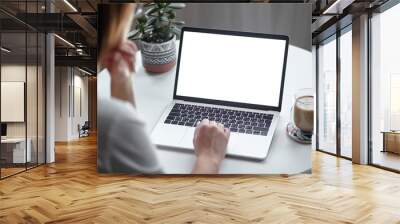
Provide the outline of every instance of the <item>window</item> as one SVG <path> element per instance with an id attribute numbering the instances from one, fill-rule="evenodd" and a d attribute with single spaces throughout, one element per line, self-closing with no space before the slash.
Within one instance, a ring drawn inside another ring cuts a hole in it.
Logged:
<path id="1" fill-rule="evenodd" d="M 323 41 L 318 46 L 318 54 L 317 58 L 318 68 L 318 116 L 317 120 L 318 134 L 317 144 L 318 150 L 334 154 L 349 159 L 352 157 L 352 26 L 349 24 L 340 30 L 334 35 Z"/>
<path id="2" fill-rule="evenodd" d="M 318 119 L 317 123 L 318 127 L 318 149 L 327 152 L 336 154 L 336 125 L 336 75 L 336 36 L 333 36 L 318 46 L 318 52 L 318 97 Z"/>
<path id="3" fill-rule="evenodd" d="M 351 26 L 349 26 L 343 30 L 340 39 L 340 123 L 340 151 L 341 156 L 352 158 L 352 93 L 352 37 Z"/>
<path id="4" fill-rule="evenodd" d="M 0 88 L 1 92 L 0 103 L 0 121 L 2 128 L 2 140 L 0 146 L 0 179 L 4 178 L 37 166 L 41 164 L 45 163 L 45 60 L 46 56 L 45 47 L 46 38 L 44 33 L 19 21 L 3 12 L 0 12 L 0 17 L 11 22 L 5 23 L 0 23 Z M 40 1 L 38 0 L 33 2 L 21 1 L 17 2 L 13 1 L 0 1 L 0 7 L 5 7 L 18 8 L 21 12 L 20 16 L 25 16 L 24 12 L 31 13 L 39 13 L 43 10 L 41 6 L 46 4 L 44 0 Z M 12 111 L 11 106 L 18 109 Z"/>
<path id="5" fill-rule="evenodd" d="M 399 61 L 400 43 L 400 32 L 398 28 L 398 24 L 400 20 L 400 3 L 382 12 L 374 14 L 371 20 L 371 54 L 370 105 L 370 137 L 372 142 L 370 154 L 370 161 L 372 164 L 396 170 L 400 170 L 400 77 L 400 65 Z"/>

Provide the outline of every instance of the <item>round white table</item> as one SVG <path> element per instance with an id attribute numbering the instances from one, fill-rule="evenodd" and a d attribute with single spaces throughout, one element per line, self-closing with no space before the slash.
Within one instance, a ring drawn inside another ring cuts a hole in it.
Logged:
<path id="1" fill-rule="evenodd" d="M 253 161 L 244 159 L 227 157 L 221 166 L 220 173 L 225 174 L 286 174 L 307 173 L 311 173 L 311 145 L 306 145 L 295 142 L 288 137 L 286 131 L 286 123 L 291 120 L 290 115 L 290 110 L 293 103 L 293 98 L 296 90 L 304 88 L 313 88 L 312 63 L 312 53 L 290 45 L 288 56 L 282 108 L 279 124 L 273 138 L 267 158 L 263 161 Z M 153 75 L 146 73 L 142 65 L 140 52 L 138 52 L 136 64 L 136 74 L 134 74 L 134 86 L 135 98 L 139 114 L 146 123 L 149 135 L 167 105 L 172 101 L 173 95 L 175 76 L 175 68 L 165 74 Z M 187 174 L 191 172 L 195 159 L 194 153 L 189 152 L 185 152 L 168 149 L 158 149 L 156 153 L 159 160 L 165 173 L 170 174 Z M 104 70 L 97 75 L 98 95 L 98 99 L 110 97 L 110 78 L 107 70 Z"/>

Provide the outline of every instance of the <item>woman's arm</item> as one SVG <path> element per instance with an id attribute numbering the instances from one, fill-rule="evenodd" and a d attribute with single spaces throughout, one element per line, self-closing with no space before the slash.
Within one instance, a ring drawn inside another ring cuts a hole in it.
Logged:
<path id="1" fill-rule="evenodd" d="M 125 41 L 116 49 L 112 51 L 108 57 L 106 57 L 103 63 L 109 71 L 111 76 L 111 96 L 121 100 L 130 102 L 134 106 L 135 106 L 133 86 L 132 79 L 132 75 L 135 71 L 134 70 L 135 55 L 137 51 L 137 48 L 133 42 L 129 41 Z"/>
<path id="2" fill-rule="evenodd" d="M 147 133 L 146 134 L 145 124 L 137 118 L 137 114 L 133 108 L 128 109 L 128 105 L 125 114 L 117 118 L 114 118 L 114 122 L 108 131 L 109 133 L 109 147 L 110 151 L 109 154 L 110 171 L 114 173 L 146 174 L 161 174 L 162 170 L 159 164 L 155 153 L 156 149 L 152 143 Z"/>

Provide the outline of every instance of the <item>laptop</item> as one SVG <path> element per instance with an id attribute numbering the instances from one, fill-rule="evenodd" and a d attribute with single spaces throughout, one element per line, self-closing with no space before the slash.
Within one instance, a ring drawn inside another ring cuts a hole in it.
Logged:
<path id="1" fill-rule="evenodd" d="M 188 27 L 184 27 L 182 31 L 177 63 L 175 83 L 172 102 L 167 107 L 152 131 L 151 136 L 154 143 L 161 148 L 193 151 L 193 139 L 195 128 L 198 122 L 206 118 L 221 123 L 231 131 L 230 138 L 227 149 L 227 155 L 237 157 L 260 160 L 264 160 L 267 156 L 274 133 L 277 126 L 281 109 L 289 38 L 283 35 L 275 35 Z"/>

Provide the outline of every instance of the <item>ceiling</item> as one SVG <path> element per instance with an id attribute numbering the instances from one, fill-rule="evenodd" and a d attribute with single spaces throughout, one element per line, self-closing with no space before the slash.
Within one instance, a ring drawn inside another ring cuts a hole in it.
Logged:
<path id="1" fill-rule="evenodd" d="M 7 57 L 2 57 L 2 59 L 7 58 L 11 61 L 18 61 L 25 62 L 26 59 L 36 58 L 37 53 L 43 46 L 39 43 L 39 50 L 37 47 L 36 33 L 51 32 L 56 34 L 55 43 L 56 65 L 61 65 L 78 66 L 86 69 L 94 74 L 96 70 L 97 20 L 97 4 L 101 1 L 91 0 L 48 0 L 46 5 L 46 0 L 1 0 L 0 5 L 0 25 L 2 32 L 2 45 L 12 51 L 8 53 L 2 51 L 2 55 L 7 54 Z M 75 63 L 71 65 L 71 60 Z"/>
<path id="2" fill-rule="evenodd" d="M 357 16 L 368 11 L 376 8 L 387 2 L 389 0 L 317 0 L 313 2 L 313 9 L 312 34 L 314 44 L 338 31 L 336 30 L 342 28 L 352 23 L 352 18 Z"/>

